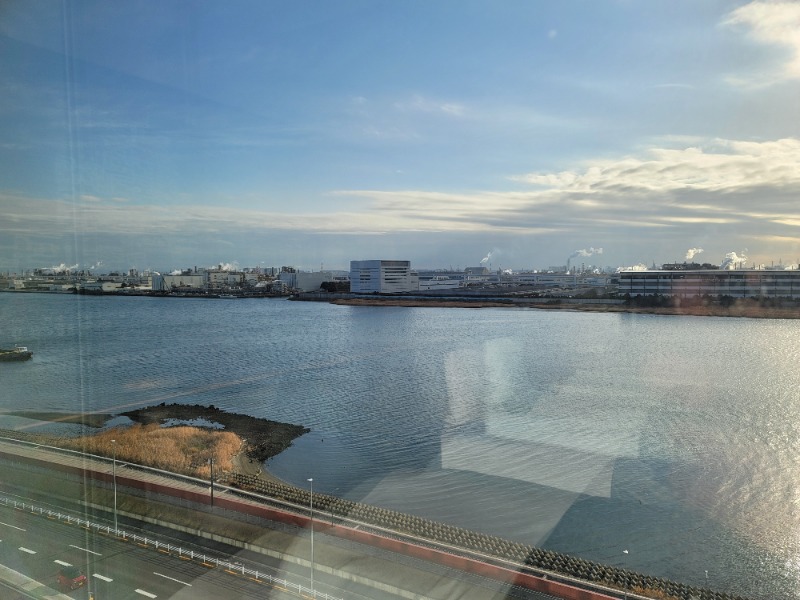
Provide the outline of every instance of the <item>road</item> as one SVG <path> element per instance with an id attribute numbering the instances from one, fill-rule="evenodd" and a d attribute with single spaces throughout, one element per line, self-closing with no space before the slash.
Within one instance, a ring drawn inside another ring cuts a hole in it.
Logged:
<path id="1" fill-rule="evenodd" d="M 30 516 L 2 509 L 0 515 L 0 562 L 39 581 L 52 583 L 60 561 L 78 566 L 87 573 L 96 600 L 135 598 L 167 598 L 228 599 L 297 597 L 218 569 L 209 569 L 201 564 L 165 555 L 105 536 L 98 536 L 38 517 L 30 521 Z M 401 598 L 459 598 L 464 600 L 549 599 L 554 597 L 426 561 L 318 533 L 315 547 L 317 563 L 314 588 L 339 598 L 397 600 Z M 243 539 L 252 539 L 258 547 L 251 551 L 213 541 L 204 534 L 181 533 L 155 524 L 152 520 L 146 524 L 131 520 L 132 512 L 119 520 L 121 529 L 143 527 L 148 537 L 165 540 L 175 545 L 209 551 L 219 558 L 242 563 L 260 573 L 274 572 L 276 577 L 309 587 L 309 533 L 307 529 L 261 521 L 257 526 L 219 518 L 208 512 L 192 514 L 226 537 L 227 529 L 251 528 Z M 4 460 L 0 465 L 3 481 L 3 492 L 28 497 L 28 489 L 39 505 L 58 501 L 62 497 L 75 508 L 74 501 L 90 489 L 95 490 L 90 511 L 92 520 L 113 524 L 113 516 L 98 506 L 97 487 L 84 485 L 84 480 L 39 467 L 33 468 Z M 70 461 L 86 467 L 87 460 L 53 455 L 53 461 Z M 73 592 L 73 597 L 86 600 L 86 589 Z M 110 465 L 92 464 L 93 468 L 111 470 Z M 120 487 L 120 505 L 124 506 L 125 490 Z M 43 456 L 42 449 L 35 449 L 36 456 Z M 77 516 L 88 517 L 84 508 Z M 110 506 L 107 498 L 99 504 Z M 151 513 L 161 510 L 153 506 Z"/>
<path id="2" fill-rule="evenodd" d="M 89 600 L 90 591 L 95 600 L 159 598 L 204 600 L 264 598 L 309 598 L 290 589 L 286 590 L 268 583 L 266 575 L 309 586 L 308 567 L 274 559 L 216 542 L 208 542 L 203 546 L 195 546 L 185 534 L 173 539 L 169 530 L 147 531 L 147 537 L 174 548 L 169 554 L 152 546 L 144 547 L 130 539 L 126 541 L 109 534 L 100 534 L 82 527 L 28 512 L 0 506 L 0 563 L 35 580 L 55 586 L 56 575 L 62 566 L 76 566 L 88 576 L 88 585 L 77 590 L 64 592 L 78 600 Z M 314 588 L 335 598 L 394 600 L 411 597 L 426 598 L 426 594 L 403 596 L 317 571 Z M 469 576 L 478 587 L 470 589 L 462 582 L 451 587 L 452 598 L 515 598 L 540 599 L 548 596 L 516 588 L 509 589 L 491 580 Z M 212 567 L 208 561 L 196 557 L 203 554 L 225 560 L 260 573 L 260 581 L 221 567 Z M 405 558 L 395 566 L 401 569 L 422 561 Z M 182 557 L 174 549 L 178 545 L 183 549 Z M 197 556 L 189 560 L 187 554 L 191 550 Z M 456 578 L 459 572 L 450 572 Z"/>
<path id="3" fill-rule="evenodd" d="M 54 587 L 57 574 L 62 566 L 74 565 L 86 573 L 89 582 L 86 587 L 67 593 L 75 599 L 88 600 L 90 590 L 96 600 L 138 600 L 158 598 L 205 600 L 218 600 L 222 598 L 256 598 L 297 599 L 298 595 L 227 572 L 223 569 L 206 567 L 198 560 L 187 560 L 104 535 L 99 535 L 81 528 L 9 508 L 0 508 L 0 563 L 39 581 L 47 582 Z"/>

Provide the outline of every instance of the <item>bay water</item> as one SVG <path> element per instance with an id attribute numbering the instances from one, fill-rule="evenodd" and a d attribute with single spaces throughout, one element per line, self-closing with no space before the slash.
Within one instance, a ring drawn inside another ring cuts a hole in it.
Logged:
<path id="1" fill-rule="evenodd" d="M 798 598 L 800 584 L 800 321 L 589 313 L 517 309 L 350 307 L 282 300 L 220 300 L 1 293 L 0 298 L 0 348 L 23 343 L 35 353 L 32 362 L 0 364 L 0 411 L 118 412 L 162 402 L 213 405 L 227 410 L 307 426 L 312 430 L 265 466 L 274 475 L 301 487 L 313 476 L 315 490 L 414 514 L 624 568 L 755 598 Z M 0 413 L 0 427 L 42 431 L 75 431 L 75 426 L 46 424 Z"/>

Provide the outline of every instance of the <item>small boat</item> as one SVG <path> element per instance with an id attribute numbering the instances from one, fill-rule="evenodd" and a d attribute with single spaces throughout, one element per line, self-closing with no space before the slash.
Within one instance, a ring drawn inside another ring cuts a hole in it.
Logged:
<path id="1" fill-rule="evenodd" d="M 0 349 L 0 362 L 21 361 L 29 360 L 32 356 L 33 353 L 26 347 L 17 345 L 12 349 Z"/>

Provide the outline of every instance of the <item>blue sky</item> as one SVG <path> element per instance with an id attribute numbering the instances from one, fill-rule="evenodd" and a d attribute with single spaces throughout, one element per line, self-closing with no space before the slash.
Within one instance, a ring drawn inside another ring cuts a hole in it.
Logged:
<path id="1" fill-rule="evenodd" d="M 409 258 L 416 267 L 471 267 L 490 255 L 492 266 L 520 270 L 565 264 L 569 255 L 602 267 L 682 261 L 693 248 L 696 260 L 720 264 L 731 252 L 751 264 L 798 263 L 800 253 L 800 3 L 697 1 L 338 1 L 244 2 L 6 0 L 0 6 L 0 270 L 64 265 L 165 269 L 218 264 L 346 268 L 351 259 Z"/>

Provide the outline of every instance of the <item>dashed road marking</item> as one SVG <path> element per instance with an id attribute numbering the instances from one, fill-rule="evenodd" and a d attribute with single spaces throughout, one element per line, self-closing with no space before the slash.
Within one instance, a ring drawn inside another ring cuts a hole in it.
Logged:
<path id="1" fill-rule="evenodd" d="M 58 560 L 54 560 L 54 563 L 58 564 L 65 567 L 69 567 L 73 565 L 72 564 L 64 561 Z"/>
<path id="2" fill-rule="evenodd" d="M 98 556 L 102 556 L 102 554 L 88 549 L 73 545 L 70 545 L 70 547 L 80 550 L 80 551 L 89 553 Z"/>
<path id="3" fill-rule="evenodd" d="M 192 584 L 176 579 L 160 573 L 156 572 L 153 573 L 153 574 L 161 577 L 189 587 L 193 586 L 192 585 Z"/>
<path id="4" fill-rule="evenodd" d="M 103 581 L 108 582 L 113 582 L 113 579 L 99 574 L 94 573 L 93 576 L 94 577 Z"/>
<path id="5" fill-rule="evenodd" d="M 16 529 L 20 531 L 26 531 L 26 529 L 15 526 L 4 522 L 0 522 L 0 525 L 2 525 Z"/>
<path id="6" fill-rule="evenodd" d="M 33 550 L 23 547 L 19 547 L 19 550 L 26 553 L 31 554 L 37 554 L 37 552 Z"/>
<path id="7" fill-rule="evenodd" d="M 156 595 L 140 589 L 136 589 L 135 592 L 141 595 L 145 596 L 149 598 L 154 598 L 158 597 Z"/>

